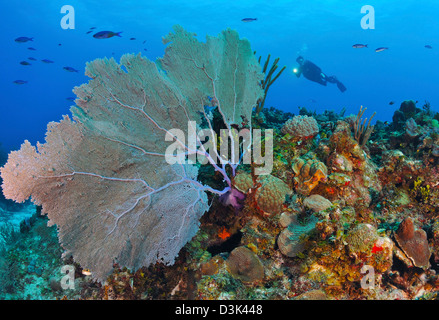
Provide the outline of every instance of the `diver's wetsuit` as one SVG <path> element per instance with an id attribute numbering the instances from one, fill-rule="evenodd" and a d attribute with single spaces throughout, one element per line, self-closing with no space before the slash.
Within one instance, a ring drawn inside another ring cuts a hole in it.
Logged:
<path id="1" fill-rule="evenodd" d="M 295 73 L 298 78 L 302 74 L 309 80 L 313 81 L 325 86 L 327 85 L 327 82 L 332 83 L 336 83 L 338 88 L 342 92 L 346 91 L 346 87 L 334 76 L 329 77 L 323 73 L 321 69 L 316 65 L 310 61 L 305 60 L 301 57 L 299 57 L 295 60 L 301 65 Z"/>

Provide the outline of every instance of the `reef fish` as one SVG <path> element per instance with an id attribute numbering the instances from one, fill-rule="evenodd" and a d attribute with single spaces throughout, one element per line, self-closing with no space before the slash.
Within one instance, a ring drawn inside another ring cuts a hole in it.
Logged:
<path id="1" fill-rule="evenodd" d="M 120 32 L 114 33 L 116 32 L 108 31 L 102 31 L 93 35 L 94 38 L 99 39 L 107 39 L 116 36 L 121 37 Z"/>
<path id="2" fill-rule="evenodd" d="M 20 85 L 28 83 L 28 81 L 22 80 L 16 80 L 12 82 L 15 84 Z"/>
<path id="3" fill-rule="evenodd" d="M 29 57 L 28 60 L 35 61 L 38 59 L 32 58 L 34 57 Z"/>
<path id="4" fill-rule="evenodd" d="M 21 61 L 20 64 L 23 65 L 27 65 L 25 66 L 31 65 L 29 62 L 25 61 Z"/>
<path id="5" fill-rule="evenodd" d="M 425 45 L 424 47 L 428 49 L 432 49 L 432 46 L 430 45 Z"/>
<path id="6" fill-rule="evenodd" d="M 36 51 L 36 49 L 32 47 L 28 47 L 27 49 L 32 51 Z"/>
<path id="7" fill-rule="evenodd" d="M 366 44 L 355 44 L 351 47 L 356 48 L 368 48 L 368 45 Z"/>
<path id="8" fill-rule="evenodd" d="M 246 22 L 250 22 L 255 21 L 258 19 L 256 18 L 245 18 L 240 21 Z"/>
<path id="9" fill-rule="evenodd" d="M 15 39 L 15 42 L 22 43 L 24 43 L 29 41 L 33 41 L 33 37 L 29 38 L 30 37 L 19 37 Z"/>
<path id="10" fill-rule="evenodd" d="M 53 63 L 55 62 L 47 59 L 45 59 L 40 60 L 44 63 L 50 64 L 48 63 Z"/>
<path id="11" fill-rule="evenodd" d="M 376 49 L 375 52 L 380 52 L 390 49 L 387 47 L 380 47 Z"/>
<path id="12" fill-rule="evenodd" d="M 63 69 L 69 72 L 77 72 L 79 71 L 71 67 L 66 66 L 68 67 L 63 67 Z"/>

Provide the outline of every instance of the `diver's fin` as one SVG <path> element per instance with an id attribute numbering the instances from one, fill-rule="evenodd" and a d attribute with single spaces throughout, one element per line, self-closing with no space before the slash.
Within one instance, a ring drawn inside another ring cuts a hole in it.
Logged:
<path id="1" fill-rule="evenodd" d="M 341 92 L 345 92 L 347 90 L 345 86 L 339 81 L 336 82 L 337 86 Z"/>

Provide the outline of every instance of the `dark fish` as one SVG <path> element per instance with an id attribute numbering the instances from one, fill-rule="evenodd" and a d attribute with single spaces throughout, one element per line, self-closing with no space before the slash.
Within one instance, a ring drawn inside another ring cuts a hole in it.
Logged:
<path id="1" fill-rule="evenodd" d="M 77 72 L 79 71 L 71 67 L 67 66 L 68 67 L 63 67 L 63 69 L 69 72 Z"/>
<path id="2" fill-rule="evenodd" d="M 425 45 L 424 47 L 428 49 L 432 49 L 432 46 L 430 45 Z"/>
<path id="3" fill-rule="evenodd" d="M 385 126 L 389 125 L 389 122 L 388 121 L 384 121 L 384 125 L 387 125 Z"/>
<path id="4" fill-rule="evenodd" d="M 390 101 L 389 104 L 389 105 L 393 105 L 395 102 L 394 101 Z"/>
<path id="5" fill-rule="evenodd" d="M 256 18 L 245 18 L 240 21 L 246 22 L 250 22 L 255 21 L 258 19 Z"/>
<path id="6" fill-rule="evenodd" d="M 146 43 L 146 40 L 145 40 L 141 43 L 144 44 Z"/>
<path id="7" fill-rule="evenodd" d="M 61 42 L 60 44 L 59 42 L 58 46 L 62 46 Z"/>
<path id="8" fill-rule="evenodd" d="M 72 101 L 75 101 L 75 97 L 67 97 L 66 100 L 74 102 Z"/>
<path id="9" fill-rule="evenodd" d="M 137 39 L 133 37 L 131 38 L 129 39 L 131 40 L 135 40 Z"/>
<path id="10" fill-rule="evenodd" d="M 368 45 L 366 44 L 355 44 L 351 47 L 356 48 L 368 48 Z"/>
<path id="11" fill-rule="evenodd" d="M 36 49 L 32 47 L 28 47 L 27 49 L 32 51 L 36 51 Z"/>
<path id="12" fill-rule="evenodd" d="M 90 27 L 90 30 L 96 29 L 96 27 Z"/>
<path id="13" fill-rule="evenodd" d="M 376 49 L 375 52 L 380 52 L 390 49 L 387 47 L 380 47 Z"/>
<path id="14" fill-rule="evenodd" d="M 26 37 L 19 37 L 15 39 L 15 42 L 22 43 L 28 42 L 29 41 L 33 41 L 33 36 L 32 38 Z"/>
<path id="15" fill-rule="evenodd" d="M 29 57 L 28 60 L 35 61 L 38 59 L 32 58 L 34 57 Z"/>
<path id="16" fill-rule="evenodd" d="M 89 34 L 94 31 L 92 30 L 88 31 L 87 30 L 86 34 Z"/>
<path id="17" fill-rule="evenodd" d="M 22 80 L 16 80 L 12 82 L 15 84 L 20 85 L 28 83 L 28 81 Z"/>
<path id="18" fill-rule="evenodd" d="M 49 63 L 53 63 L 55 62 L 47 59 L 45 59 L 40 60 L 44 63 L 51 64 Z"/>
<path id="19" fill-rule="evenodd" d="M 116 36 L 121 37 L 120 32 L 116 33 L 111 31 L 102 31 L 93 35 L 94 38 L 99 39 L 107 39 Z"/>
<path id="20" fill-rule="evenodd" d="M 25 66 L 30 65 L 31 65 L 29 62 L 25 61 L 21 61 L 20 64 L 23 65 L 27 65 Z"/>
<path id="21" fill-rule="evenodd" d="M 145 47 L 144 50 L 144 51 L 148 51 Z"/>

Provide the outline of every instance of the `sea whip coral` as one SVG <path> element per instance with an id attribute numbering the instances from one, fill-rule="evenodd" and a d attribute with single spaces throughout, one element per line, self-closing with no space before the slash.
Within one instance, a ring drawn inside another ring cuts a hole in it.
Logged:
<path id="1" fill-rule="evenodd" d="M 38 143 L 36 148 L 25 140 L 20 150 L 11 152 L 7 163 L 1 170 L 4 194 L 7 198 L 21 202 L 31 197 L 34 203 L 42 206 L 42 212 L 48 215 L 50 223 L 58 225 L 60 242 L 81 266 L 91 270 L 94 278 L 103 281 L 111 271 L 114 260 L 122 266 L 134 269 L 160 261 L 172 265 L 180 250 L 197 232 L 200 218 L 209 208 L 206 191 L 222 195 L 232 189 L 231 180 L 226 173 L 226 165 L 230 165 L 234 173 L 238 164 L 225 162 L 217 164 L 201 145 L 191 146 L 171 132 L 176 127 L 188 137 L 188 121 L 199 123 L 204 119 L 212 127 L 204 109 L 211 96 L 227 128 L 251 117 L 252 109 L 263 94 L 259 84 L 264 76 L 247 40 L 240 40 L 237 33 L 229 29 L 214 37 L 208 36 L 205 43 L 197 41 L 193 35 L 177 25 L 173 32 L 163 39 L 168 44 L 164 57 L 154 62 L 138 55 L 127 54 L 122 57 L 120 66 L 114 59 L 97 59 L 87 64 L 86 73 L 92 80 L 76 88 L 77 106 L 71 108 L 73 118 L 66 116 L 59 122 L 49 122 L 45 144 Z M 180 144 L 182 156 L 202 155 L 222 174 L 228 186 L 223 190 L 216 190 L 197 181 L 198 168 L 191 164 L 169 164 L 164 160 L 170 141 Z"/>

